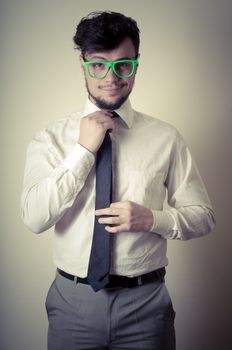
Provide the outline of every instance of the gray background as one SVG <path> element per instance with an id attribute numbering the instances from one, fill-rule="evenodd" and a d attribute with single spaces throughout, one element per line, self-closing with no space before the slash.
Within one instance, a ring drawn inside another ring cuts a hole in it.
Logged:
<path id="1" fill-rule="evenodd" d="M 122 12 L 135 18 L 141 30 L 141 60 L 135 88 L 131 100 L 136 109 L 157 117 L 176 126 L 185 138 L 199 167 L 212 201 L 217 217 L 217 227 L 210 236 L 186 242 L 169 242 L 169 262 L 167 282 L 177 313 L 176 322 L 178 350 L 227 350 L 232 348 L 231 331 L 231 252 L 230 203 L 231 185 L 231 120 L 232 50 L 231 46 L 232 22 L 232 2 L 228 0 L 165 1 L 136 0 L 102 1 L 6 0 L 0 2 L 0 25 L 1 83 L 0 105 L 1 129 L 1 176 L 0 187 L 1 202 L 0 271 L 1 275 L 0 294 L 0 313 L 1 323 L 0 346 L 2 350 L 45 350 L 47 325 L 44 302 L 48 288 L 53 278 L 55 269 L 52 263 L 52 229 L 40 235 L 33 234 L 25 228 L 20 218 L 19 200 L 21 191 L 26 148 L 34 133 L 50 122 L 71 112 L 82 109 L 86 97 L 84 84 L 77 53 L 73 48 L 72 38 L 77 22 L 90 11 L 109 9 Z"/>

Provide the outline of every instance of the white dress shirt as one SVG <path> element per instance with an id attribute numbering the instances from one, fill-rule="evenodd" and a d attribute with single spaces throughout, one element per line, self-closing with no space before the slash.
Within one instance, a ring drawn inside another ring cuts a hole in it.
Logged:
<path id="1" fill-rule="evenodd" d="M 152 210 L 155 222 L 150 232 L 124 232 L 111 235 L 112 249 L 111 273 L 119 275 L 136 276 L 167 265 L 168 261 L 166 255 L 167 239 L 185 240 L 201 236 L 210 232 L 214 225 L 214 214 L 204 185 L 191 155 L 182 138 L 175 128 L 164 122 L 133 110 L 128 99 L 117 111 L 121 118 L 115 119 L 116 125 L 111 135 L 113 151 L 113 201 L 132 201 Z M 55 225 L 54 256 L 55 265 L 68 273 L 86 278 L 93 234 L 95 207 L 95 156 L 77 142 L 80 118 L 99 109 L 88 100 L 84 111 L 52 123 L 44 130 L 36 134 L 28 147 L 26 161 L 23 190 L 21 200 L 22 217 L 27 227 L 37 233 L 44 231 Z M 164 207 L 166 193 L 168 205 Z"/>

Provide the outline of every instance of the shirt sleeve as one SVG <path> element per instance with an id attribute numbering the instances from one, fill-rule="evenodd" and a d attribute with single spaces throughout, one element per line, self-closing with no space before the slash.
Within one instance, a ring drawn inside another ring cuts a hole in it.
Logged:
<path id="1" fill-rule="evenodd" d="M 29 145 L 27 151 L 25 168 L 23 185 L 23 189 L 21 197 L 21 216 L 26 226 L 32 231 L 36 233 L 42 232 L 48 229 L 52 226 L 63 216 L 67 209 L 71 207 L 78 194 L 84 186 L 85 181 L 93 166 L 95 161 L 94 155 L 79 144 L 76 144 L 71 151 L 65 158 L 61 156 L 61 152 L 58 145 L 52 143 L 48 132 L 44 131 L 35 136 Z"/>
<path id="2" fill-rule="evenodd" d="M 203 182 L 196 165 L 191 155 L 189 150 L 180 134 L 176 131 L 175 143 L 174 141 L 170 156 L 169 168 L 165 184 L 167 188 L 167 198 L 168 206 L 163 210 L 152 210 L 154 221 L 151 231 L 161 235 L 162 236 L 167 239 L 171 239 L 186 240 L 199 237 L 210 233 L 215 224 L 215 215 L 210 200 Z"/>

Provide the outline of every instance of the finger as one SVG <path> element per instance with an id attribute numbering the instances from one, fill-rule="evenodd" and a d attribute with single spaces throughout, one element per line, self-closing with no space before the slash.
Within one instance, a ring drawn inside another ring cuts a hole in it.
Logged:
<path id="1" fill-rule="evenodd" d="M 124 201 L 120 202 L 115 202 L 111 203 L 110 207 L 113 208 L 122 208 L 127 209 L 131 206 L 133 202 L 127 201 Z"/>
<path id="2" fill-rule="evenodd" d="M 109 110 L 100 110 L 98 113 L 110 116 L 113 116 L 113 112 Z"/>
<path id="3" fill-rule="evenodd" d="M 106 120 L 110 121 L 114 121 L 114 119 L 109 115 L 100 115 L 98 116 L 92 116 L 91 118 L 97 121 L 103 122 L 101 121 L 108 121 Z"/>
<path id="4" fill-rule="evenodd" d="M 104 118 L 103 119 L 107 118 L 108 119 L 114 119 L 111 117 L 113 117 L 112 113 L 105 111 L 100 111 L 102 112 L 97 112 L 89 115 L 88 117 L 93 118 L 91 119 L 96 119 L 96 120 L 100 119 Z"/>
<path id="5" fill-rule="evenodd" d="M 125 224 L 120 224 L 122 225 L 110 226 L 106 226 L 105 229 L 107 232 L 112 233 L 116 233 L 127 232 L 127 228 Z"/>
<path id="6" fill-rule="evenodd" d="M 110 126 L 112 129 L 115 125 L 115 122 L 114 121 L 110 119 L 111 120 L 106 120 L 101 122 L 100 124 L 101 124 L 105 127 L 103 128 L 107 128 L 107 130 Z"/>
<path id="7" fill-rule="evenodd" d="M 104 115 L 113 119 L 115 119 L 112 117 L 114 117 L 113 113 L 110 111 L 103 111 Z"/>
<path id="8" fill-rule="evenodd" d="M 113 129 L 115 125 L 115 122 L 111 119 L 106 119 L 108 120 L 97 121 L 96 124 L 97 122 L 97 127 L 102 128 L 106 130 L 109 129 Z"/>
<path id="9" fill-rule="evenodd" d="M 121 222 L 123 222 L 121 217 L 117 216 L 110 216 L 106 217 L 102 217 L 98 219 L 98 222 L 101 224 L 114 225 L 118 225 L 123 223 Z"/>
<path id="10" fill-rule="evenodd" d="M 95 213 L 96 216 L 108 215 L 111 216 L 119 216 L 121 212 L 122 211 L 117 208 L 113 208 L 109 207 L 110 208 L 105 208 L 96 210 Z"/>
<path id="11" fill-rule="evenodd" d="M 94 125 L 96 125 L 96 127 L 101 128 L 103 128 L 114 127 L 115 123 L 114 121 L 110 119 L 105 119 L 107 120 L 103 120 L 99 121 L 99 120 L 94 121 Z"/>

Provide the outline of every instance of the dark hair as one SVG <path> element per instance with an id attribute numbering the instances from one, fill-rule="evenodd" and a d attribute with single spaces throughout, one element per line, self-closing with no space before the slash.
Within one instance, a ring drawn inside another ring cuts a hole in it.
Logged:
<path id="1" fill-rule="evenodd" d="M 75 35 L 73 39 L 77 49 L 81 50 L 83 57 L 86 52 L 94 52 L 99 51 L 111 50 L 115 48 L 127 37 L 131 38 L 132 41 L 135 48 L 136 56 L 138 55 L 139 49 L 140 38 L 139 37 L 139 30 L 136 21 L 129 17 L 117 12 L 106 11 L 104 12 L 91 12 L 88 16 L 83 18 L 77 26 Z"/>

